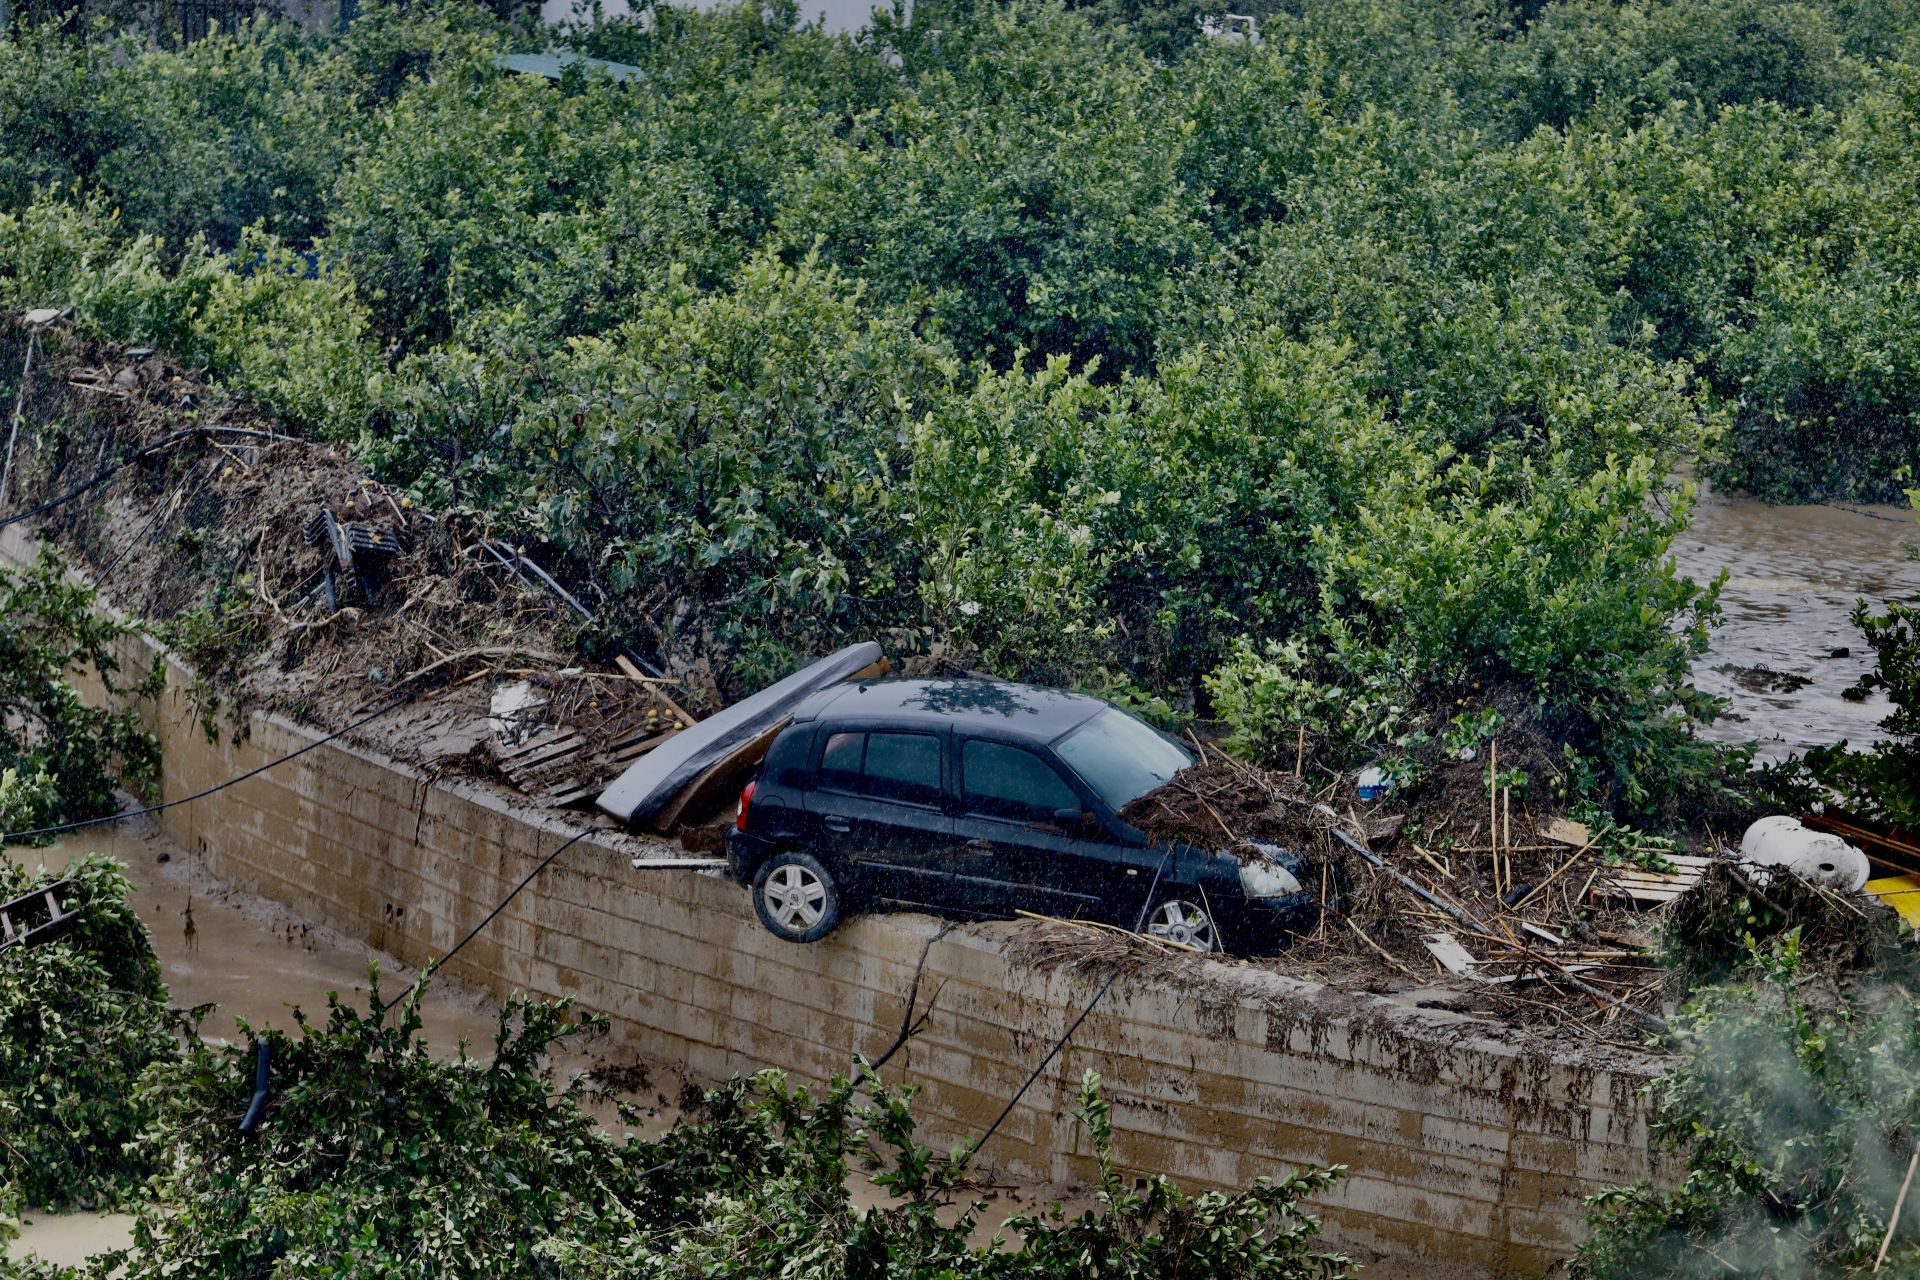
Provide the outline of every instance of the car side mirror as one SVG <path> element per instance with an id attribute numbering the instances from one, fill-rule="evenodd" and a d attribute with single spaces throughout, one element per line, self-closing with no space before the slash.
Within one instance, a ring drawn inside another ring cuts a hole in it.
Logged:
<path id="1" fill-rule="evenodd" d="M 1090 816 L 1085 811 L 1075 808 L 1061 808 L 1055 810 L 1052 816 L 1053 824 L 1066 830 L 1075 831 L 1082 829 Z"/>

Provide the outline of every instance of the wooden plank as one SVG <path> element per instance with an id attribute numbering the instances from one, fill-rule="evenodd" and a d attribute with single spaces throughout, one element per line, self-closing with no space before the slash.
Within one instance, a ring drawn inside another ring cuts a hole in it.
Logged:
<path id="1" fill-rule="evenodd" d="M 1564 945 L 1567 940 L 1558 933 L 1530 922 L 1522 921 L 1521 926 L 1522 930 L 1534 938 L 1543 942 L 1550 946 L 1557 947 Z"/>
<path id="2" fill-rule="evenodd" d="M 669 731 L 627 741 L 609 748 L 596 757 L 596 760 L 603 760 L 613 763 L 627 763 L 649 752 L 672 736 L 674 729 Z"/>
<path id="3" fill-rule="evenodd" d="M 1592 892 L 1594 897 L 1623 896 L 1643 904 L 1659 905 L 1675 900 L 1686 891 L 1685 887 L 1672 887 L 1662 888 L 1621 886 L 1607 881 L 1597 882 Z"/>
<path id="4" fill-rule="evenodd" d="M 535 735 L 516 747 L 497 756 L 498 761 L 503 765 L 523 758 L 552 746 L 560 744 L 572 738 L 585 742 L 571 726 L 560 726 Z"/>
<path id="5" fill-rule="evenodd" d="M 1464 976 L 1472 976 L 1479 962 L 1464 947 L 1455 936 L 1449 933 L 1442 932 L 1424 936 L 1422 940 L 1425 947 L 1448 972 Z"/>
<path id="6" fill-rule="evenodd" d="M 502 767 L 510 771 L 535 771 L 570 759 L 587 750 L 590 744 L 584 736 L 576 734 L 567 739 L 551 744 L 539 751 L 522 755 L 510 761 L 502 761 Z"/>

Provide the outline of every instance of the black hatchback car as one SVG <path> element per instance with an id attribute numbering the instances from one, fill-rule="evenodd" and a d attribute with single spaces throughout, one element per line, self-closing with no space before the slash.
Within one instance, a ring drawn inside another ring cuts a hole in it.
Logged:
<path id="1" fill-rule="evenodd" d="M 1300 884 L 1298 859 L 1270 845 L 1243 846 L 1235 852 L 1154 843 L 1119 817 L 1122 808 L 1194 762 L 1184 746 L 1097 698 L 1019 684 L 969 679 L 882 679 L 832 687 L 805 702 L 778 736 L 743 794 L 728 849 L 731 874 L 750 888 L 759 917 L 776 936 L 803 943 L 825 937 L 848 912 L 892 907 L 979 918 L 1009 916 L 1020 910 L 1106 922 L 1210 950 L 1271 954 L 1312 923 L 1318 906 Z"/>

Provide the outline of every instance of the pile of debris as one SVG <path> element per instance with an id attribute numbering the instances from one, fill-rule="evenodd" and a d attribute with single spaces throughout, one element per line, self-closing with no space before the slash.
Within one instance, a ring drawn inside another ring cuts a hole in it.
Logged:
<path id="1" fill-rule="evenodd" d="M 1646 909 L 1671 902 L 1695 881 L 1708 859 L 1680 856 L 1671 870 L 1650 871 L 1601 848 L 1584 827 L 1556 819 L 1535 824 L 1523 810 L 1516 829 L 1509 801 L 1496 810 L 1480 797 L 1482 829 L 1496 833 L 1475 843 L 1434 840 L 1400 814 L 1363 813 L 1351 796 L 1351 779 L 1335 779 L 1316 793 L 1298 777 L 1256 769 L 1213 745 L 1201 744 L 1205 760 L 1129 807 L 1125 818 L 1152 836 L 1220 847 L 1256 840 L 1281 844 L 1302 857 L 1324 908 L 1318 927 L 1273 964 L 1285 970 L 1381 991 L 1411 991 L 1422 1003 L 1466 1010 L 1486 1010 L 1533 1022 L 1638 1038 L 1657 1022 L 1666 976 Z"/>
<path id="2" fill-rule="evenodd" d="M 470 522 L 433 519 L 334 447 L 289 437 L 269 415 L 220 395 L 163 354 L 95 345 L 53 332 L 37 372 L 38 421 L 63 425 L 23 432 L 18 503 L 36 507 L 89 485 L 82 497 L 49 508 L 40 527 L 63 545 L 110 600 L 153 625 L 200 675 L 209 727 L 220 719 L 214 697 L 335 730 L 396 699 L 408 704 L 355 734 L 365 744 L 438 774 L 463 773 L 510 785 L 546 806 L 583 807 L 630 763 L 693 722 L 709 696 L 643 671 L 628 654 L 597 670 L 578 663 L 576 635 L 591 615 L 529 557 Z"/>

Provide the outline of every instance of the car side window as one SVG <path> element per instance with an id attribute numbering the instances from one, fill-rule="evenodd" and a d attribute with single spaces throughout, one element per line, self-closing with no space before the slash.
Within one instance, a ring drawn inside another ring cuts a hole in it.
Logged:
<path id="1" fill-rule="evenodd" d="M 866 737 L 864 733 L 834 733 L 827 737 L 822 752 L 816 786 L 820 788 L 850 792 L 859 791 Z"/>
<path id="2" fill-rule="evenodd" d="M 940 741 L 934 734 L 874 732 L 868 735 L 864 767 L 866 793 L 876 797 L 922 804 L 937 804 L 942 796 Z"/>
<path id="3" fill-rule="evenodd" d="M 961 758 L 963 795 L 968 812 L 1030 820 L 1049 820 L 1057 809 L 1081 809 L 1081 800 L 1044 759 L 1022 748 L 988 741 L 970 740 L 963 745 Z"/>

